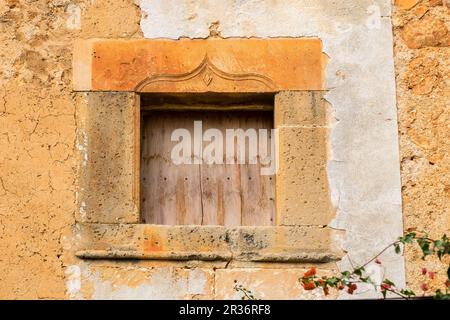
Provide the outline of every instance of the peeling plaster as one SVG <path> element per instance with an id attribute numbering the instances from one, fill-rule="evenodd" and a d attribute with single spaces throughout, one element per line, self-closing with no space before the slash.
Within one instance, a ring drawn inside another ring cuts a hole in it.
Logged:
<path id="1" fill-rule="evenodd" d="M 182 298 L 181 294 L 187 291 L 187 282 L 185 278 L 175 276 L 165 268 L 155 270 L 151 275 L 151 278 L 147 280 L 142 280 L 140 284 L 136 286 L 123 285 L 118 285 L 112 280 L 110 281 L 101 279 L 99 275 L 95 275 L 90 279 L 93 284 L 93 293 L 91 298 L 97 300 L 101 299 L 126 300 L 142 300 L 159 299 L 163 300 L 172 299 L 178 299 Z"/>
<path id="2" fill-rule="evenodd" d="M 77 148 L 80 152 L 81 153 L 82 165 L 85 166 L 87 165 L 88 161 L 88 137 L 86 133 L 87 132 L 79 131 L 78 133 Z"/>
<path id="3" fill-rule="evenodd" d="M 83 201 L 82 201 L 79 209 L 80 217 L 83 221 L 86 217 L 86 203 Z"/>
<path id="4" fill-rule="evenodd" d="M 81 268 L 77 265 L 72 265 L 67 267 L 66 272 L 67 279 L 66 282 L 67 293 L 71 299 L 78 299 L 82 296 L 80 296 L 81 286 Z"/>
<path id="5" fill-rule="evenodd" d="M 68 277 L 67 284 L 68 293 L 72 299 L 117 300 L 142 300 L 159 299 L 163 300 L 170 299 L 182 299 L 194 295 L 208 294 L 207 286 L 209 285 L 207 271 L 196 268 L 192 269 L 167 267 L 155 268 L 148 268 L 142 267 L 109 265 L 95 266 L 88 263 L 82 263 L 78 266 L 72 266 L 68 267 L 67 272 Z"/>

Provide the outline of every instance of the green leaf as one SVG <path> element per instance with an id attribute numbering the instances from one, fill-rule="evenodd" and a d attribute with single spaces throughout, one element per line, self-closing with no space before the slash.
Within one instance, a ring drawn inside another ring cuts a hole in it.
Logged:
<path id="1" fill-rule="evenodd" d="M 440 247 L 442 245 L 442 241 L 440 240 L 435 240 L 433 243 L 435 247 Z"/>
<path id="2" fill-rule="evenodd" d="M 450 300 L 450 294 L 447 292 L 444 293 L 439 289 L 435 291 L 435 296 L 433 298 L 436 300 Z"/>
<path id="3" fill-rule="evenodd" d="M 360 278 L 362 275 L 362 268 L 357 268 L 355 269 L 354 269 L 353 273 L 359 276 Z"/>
<path id="4" fill-rule="evenodd" d="M 394 245 L 395 251 L 396 254 L 400 254 L 401 253 L 401 249 L 399 244 L 397 243 Z"/>
<path id="5" fill-rule="evenodd" d="M 422 251 L 423 256 L 422 257 L 423 261 L 426 257 L 426 256 L 430 255 L 434 253 L 434 250 L 431 250 L 430 245 L 431 241 L 425 238 L 419 238 L 417 241 L 418 244 Z"/>
<path id="6" fill-rule="evenodd" d="M 360 277 L 360 280 L 364 283 L 368 283 L 370 279 L 369 277 Z"/>
<path id="7" fill-rule="evenodd" d="M 411 244 L 415 238 L 416 237 L 416 233 L 412 232 L 413 233 L 406 234 L 403 238 L 403 243 L 406 243 Z"/>
<path id="8" fill-rule="evenodd" d="M 349 271 L 345 271 L 341 273 L 343 275 L 341 276 L 348 277 L 349 277 L 351 273 Z"/>
<path id="9" fill-rule="evenodd" d="M 405 296 L 408 297 L 416 296 L 416 294 L 411 290 L 406 289 L 402 289 L 401 291 L 400 289 L 400 293 Z"/>
<path id="10" fill-rule="evenodd" d="M 331 287 L 336 287 L 337 285 L 340 281 L 337 277 L 330 277 L 332 278 L 328 278 L 325 280 L 325 284 Z"/>

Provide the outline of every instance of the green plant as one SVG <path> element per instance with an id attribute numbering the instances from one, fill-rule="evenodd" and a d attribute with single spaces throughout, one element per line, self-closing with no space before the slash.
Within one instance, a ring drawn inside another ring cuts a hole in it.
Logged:
<path id="1" fill-rule="evenodd" d="M 328 277 L 325 276 L 319 277 L 315 268 L 309 269 L 299 280 L 305 290 L 314 290 L 321 287 L 325 295 L 328 295 L 331 288 L 339 290 L 346 290 L 348 294 L 353 294 L 359 284 L 363 283 L 373 285 L 375 289 L 380 291 L 383 298 L 386 298 L 388 293 L 392 294 L 405 299 L 409 299 L 417 295 L 414 291 L 407 289 L 399 289 L 393 282 L 386 278 L 379 284 L 375 283 L 366 273 L 366 266 L 373 262 L 379 264 L 383 263 L 378 259 L 384 252 L 393 247 L 397 254 L 401 254 L 402 250 L 402 246 L 417 244 L 421 250 L 423 261 L 429 256 L 437 256 L 440 261 L 446 256 L 450 255 L 450 243 L 449 239 L 445 234 L 439 239 L 431 239 L 424 233 L 410 229 L 404 236 L 400 237 L 394 242 L 389 245 L 373 258 L 364 264 L 353 268 L 353 270 L 341 272 L 339 275 Z M 450 264 L 447 268 L 447 278 L 442 289 L 436 289 L 432 295 L 435 299 L 446 300 L 450 300 Z M 422 275 L 434 279 L 435 273 L 422 268 Z M 429 290 L 428 285 L 424 282 L 420 288 L 425 292 Z"/>
<path id="2" fill-rule="evenodd" d="M 238 284 L 236 280 L 235 281 L 234 290 L 238 292 L 242 293 L 242 295 L 241 299 L 244 300 L 257 300 L 251 291 L 243 286 L 243 285 Z"/>

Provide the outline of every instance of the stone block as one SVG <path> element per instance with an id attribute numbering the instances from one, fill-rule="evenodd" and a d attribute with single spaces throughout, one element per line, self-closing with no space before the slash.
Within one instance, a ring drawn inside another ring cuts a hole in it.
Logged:
<path id="1" fill-rule="evenodd" d="M 172 226 L 137 224 L 78 224 L 76 232 L 80 240 L 77 246 L 77 256 L 87 258 L 145 259 L 164 260 L 229 260 L 232 255 L 227 242 L 227 235 L 225 227 L 207 226 Z"/>
<path id="2" fill-rule="evenodd" d="M 403 10 L 408 10 L 414 7 L 419 1 L 420 0 L 395 0 L 395 5 L 399 8 Z"/>
<path id="3" fill-rule="evenodd" d="M 402 39 L 403 39 L 408 47 L 412 49 L 418 49 L 426 47 L 444 47 L 450 45 L 450 35 L 447 27 L 444 21 L 431 16 L 427 16 L 422 19 L 408 23 L 404 28 L 401 34 Z"/>
<path id="4" fill-rule="evenodd" d="M 83 98 L 85 105 L 77 111 L 80 125 L 78 132 L 78 149 L 80 153 L 80 166 L 78 200 L 79 211 L 78 220 L 87 222 L 108 223 L 139 222 L 138 201 L 139 197 L 136 183 L 138 146 L 136 142 L 136 136 L 139 126 L 136 122 L 136 107 L 133 93 L 121 92 L 90 92 Z"/>
<path id="5" fill-rule="evenodd" d="M 216 270 L 215 283 L 215 292 L 214 299 L 221 299 L 229 300 L 231 299 L 240 300 L 244 294 L 234 289 L 236 285 L 241 285 L 252 292 L 253 296 L 257 299 L 290 300 L 294 300 L 302 299 L 306 300 L 329 299 L 336 299 L 336 293 L 332 289 L 329 296 L 325 296 L 322 290 L 305 291 L 302 287 L 299 280 L 307 270 L 300 268 L 284 269 L 246 268 L 240 269 L 220 269 Z M 331 275 L 330 270 L 317 270 L 320 275 Z"/>
<path id="6" fill-rule="evenodd" d="M 275 128 L 288 125 L 321 126 L 326 126 L 328 121 L 328 104 L 324 98 L 324 92 L 320 91 L 283 91 L 276 94 L 275 97 L 274 116 Z"/>
<path id="7" fill-rule="evenodd" d="M 173 267 L 164 267 L 154 268 L 131 264 L 126 267 L 118 267 L 118 264 L 113 262 L 106 262 L 101 265 L 89 265 L 85 264 L 80 267 L 75 265 L 69 267 L 74 281 L 80 281 L 80 287 L 70 293 L 72 298 L 84 299 L 103 300 L 127 300 L 131 299 L 136 300 L 167 299 L 212 299 L 214 287 L 214 270 L 205 268 L 194 268 L 190 269 Z"/>
<path id="8" fill-rule="evenodd" d="M 343 253 L 334 242 L 339 237 L 334 235 L 338 232 L 327 228 L 305 227 L 281 227 L 241 227 L 230 230 L 228 236 L 231 249 L 233 253 L 233 259 L 244 261 L 288 262 L 300 262 L 321 263 L 339 260 L 343 255 Z"/>
<path id="9" fill-rule="evenodd" d="M 335 213 L 332 205 L 327 175 L 327 139 L 328 129 L 321 127 L 316 128 L 294 127 L 281 127 L 279 131 L 279 167 L 276 179 L 276 197 L 277 225 L 327 225 Z"/>

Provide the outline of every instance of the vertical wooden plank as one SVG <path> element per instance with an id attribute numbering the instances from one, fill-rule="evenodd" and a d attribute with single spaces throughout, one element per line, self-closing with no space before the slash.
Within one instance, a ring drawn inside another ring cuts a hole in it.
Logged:
<path id="1" fill-rule="evenodd" d="M 202 203 L 200 189 L 200 168 L 198 164 L 181 164 L 175 166 L 177 174 L 177 182 L 176 186 L 177 194 L 177 224 L 184 225 L 202 225 Z M 191 145 L 193 151 L 194 143 L 194 121 L 198 120 L 196 114 L 188 114 L 182 113 L 179 118 L 174 112 L 169 112 L 167 121 L 175 124 L 167 134 L 167 141 L 170 141 L 171 132 L 180 128 L 187 128 L 191 134 Z M 170 149 L 166 151 L 170 157 L 173 146 L 177 143 L 172 141 Z M 192 152 L 192 160 L 194 156 Z"/>
<path id="2" fill-rule="evenodd" d="M 146 113 L 143 117 L 142 157 L 141 169 L 142 175 L 142 196 L 141 200 L 144 220 L 147 223 L 164 224 L 171 220 L 174 221 L 170 213 L 164 214 L 163 208 L 163 204 L 168 205 L 168 202 L 164 203 L 163 198 L 165 198 L 168 190 L 163 186 L 166 184 L 161 181 L 164 161 L 164 156 L 161 149 L 163 147 L 164 137 L 163 131 L 164 125 L 163 116 Z"/>
<path id="3" fill-rule="evenodd" d="M 224 226 L 229 227 L 241 226 L 242 216 L 242 198 L 243 196 L 241 188 L 240 165 L 236 164 L 237 162 L 236 151 L 234 157 L 234 164 L 227 164 L 225 158 L 224 170 L 223 172 L 222 181 L 224 181 L 224 194 L 223 196 L 225 205 L 224 214 Z M 235 112 L 225 117 L 226 121 L 223 130 L 224 139 L 226 139 L 226 135 L 225 130 L 238 128 L 239 124 L 239 120 Z M 237 149 L 237 145 L 235 140 L 233 143 L 235 152 Z M 226 158 L 226 155 L 223 156 Z"/>
<path id="4" fill-rule="evenodd" d="M 226 183 L 227 189 L 226 187 L 224 197 L 226 200 L 227 206 L 225 210 L 225 226 L 230 228 L 240 226 L 242 223 L 242 198 L 243 196 L 241 186 L 241 166 L 239 165 L 237 160 L 238 150 L 237 140 L 235 140 L 230 143 L 234 146 L 234 154 L 232 157 L 235 164 L 230 164 L 226 163 L 225 168 L 225 174 L 223 178 Z M 239 118 L 234 111 L 234 113 L 230 113 L 227 125 L 225 129 L 235 129 L 239 128 Z M 224 135 L 226 139 L 226 134 L 224 131 Z"/>
<path id="5" fill-rule="evenodd" d="M 157 128 L 153 128 L 148 114 L 141 113 L 142 134 L 141 141 L 141 195 L 140 199 L 141 205 L 141 215 L 144 223 L 150 223 L 161 224 L 163 221 L 156 209 L 155 203 L 157 199 L 151 197 L 155 190 L 155 182 L 154 175 L 157 170 L 159 162 L 151 160 L 154 158 L 154 152 L 152 149 L 153 141 L 157 140 L 153 135 L 161 135 L 161 131 Z"/>
<path id="6" fill-rule="evenodd" d="M 262 213 L 255 205 L 258 201 L 260 196 L 259 193 L 259 171 L 258 173 L 259 166 L 254 164 L 249 164 L 250 157 L 249 156 L 249 148 L 250 142 L 247 137 L 245 140 L 245 164 L 240 165 L 241 190 L 242 194 L 242 212 L 241 225 L 259 225 L 260 216 Z M 247 114 L 243 113 L 239 119 L 239 127 L 245 130 L 252 128 L 257 130 L 257 123 L 256 119 L 249 119 Z M 237 151 L 237 156 L 241 157 L 240 148 Z"/>
<path id="7" fill-rule="evenodd" d="M 223 146 L 223 164 L 201 164 L 201 185 L 203 208 L 203 224 L 208 225 L 224 225 L 228 227 L 240 226 L 241 222 L 241 196 L 238 169 L 238 165 L 226 163 L 225 142 L 227 128 L 237 128 L 237 122 L 235 112 L 228 113 L 222 111 L 218 112 L 212 112 L 202 117 L 205 131 L 211 128 L 221 130 L 224 141 Z M 205 141 L 204 148 L 210 143 Z"/>
<path id="8" fill-rule="evenodd" d="M 260 198 L 257 205 L 261 208 L 261 213 L 259 223 L 258 225 L 273 225 L 274 221 L 275 213 L 275 175 L 261 175 L 261 170 L 262 166 L 259 158 L 258 160 L 259 182 L 259 192 Z M 272 141 L 271 130 L 269 130 L 273 128 L 273 116 L 268 113 L 262 113 L 260 118 L 258 118 L 259 124 L 260 124 L 259 128 L 268 130 L 267 135 L 268 140 L 267 143 L 267 149 L 268 155 L 272 156 L 273 162 L 275 158 L 275 155 L 271 155 L 271 147 Z"/>
<path id="9" fill-rule="evenodd" d="M 260 194 L 261 200 L 259 204 L 262 208 L 263 216 L 262 220 L 261 225 L 274 225 L 275 217 L 275 180 L 276 176 L 274 171 L 274 174 L 270 175 L 260 175 Z M 271 146 L 275 139 L 272 135 L 271 129 L 273 128 L 274 124 L 273 116 L 267 113 L 262 120 L 262 124 L 261 128 L 268 129 L 267 136 L 268 139 L 267 144 L 267 155 L 272 157 L 272 161 L 275 161 L 275 154 L 272 154 Z M 262 166 L 259 161 L 259 170 Z M 269 164 L 274 166 L 276 164 Z"/>
<path id="10" fill-rule="evenodd" d="M 246 226 L 255 225 L 273 225 L 274 205 L 273 197 L 274 191 L 274 184 L 273 177 L 261 175 L 261 165 L 258 158 L 257 164 L 249 164 L 249 141 L 246 140 L 246 163 L 241 166 L 241 185 L 243 197 L 242 206 L 242 225 Z M 260 129 L 267 129 L 272 127 L 270 114 L 262 112 L 260 113 L 247 113 L 240 117 L 240 126 L 245 129 L 252 128 L 257 131 Z"/>
<path id="11" fill-rule="evenodd" d="M 194 139 L 193 132 L 193 123 L 196 117 L 192 115 L 175 116 L 178 114 L 169 111 L 165 113 L 165 136 L 164 141 L 167 147 L 163 149 L 169 164 L 165 166 L 163 174 L 168 179 L 163 181 L 165 181 L 165 187 L 170 190 L 169 196 L 174 193 L 175 209 L 165 208 L 165 211 L 175 210 L 176 213 L 175 222 L 170 224 L 185 225 L 201 225 L 201 195 L 199 191 L 200 179 L 200 174 L 198 165 L 192 164 L 181 164 L 175 165 L 171 158 L 171 154 L 173 147 L 179 142 L 171 142 L 171 135 L 174 130 L 182 128 L 188 129 L 191 134 L 191 146 L 193 146 Z M 172 211 L 167 214 L 172 214 Z"/>
<path id="12" fill-rule="evenodd" d="M 224 221 L 223 183 L 221 178 L 223 174 L 223 165 L 217 164 L 208 164 L 204 162 L 204 163 L 200 165 L 200 188 L 202 203 L 202 225 L 223 225 Z M 205 132 L 209 129 L 219 129 L 217 126 L 218 122 L 216 113 L 210 112 L 199 116 L 203 123 L 203 132 Z M 203 144 L 203 151 L 212 142 L 205 142 Z"/>

